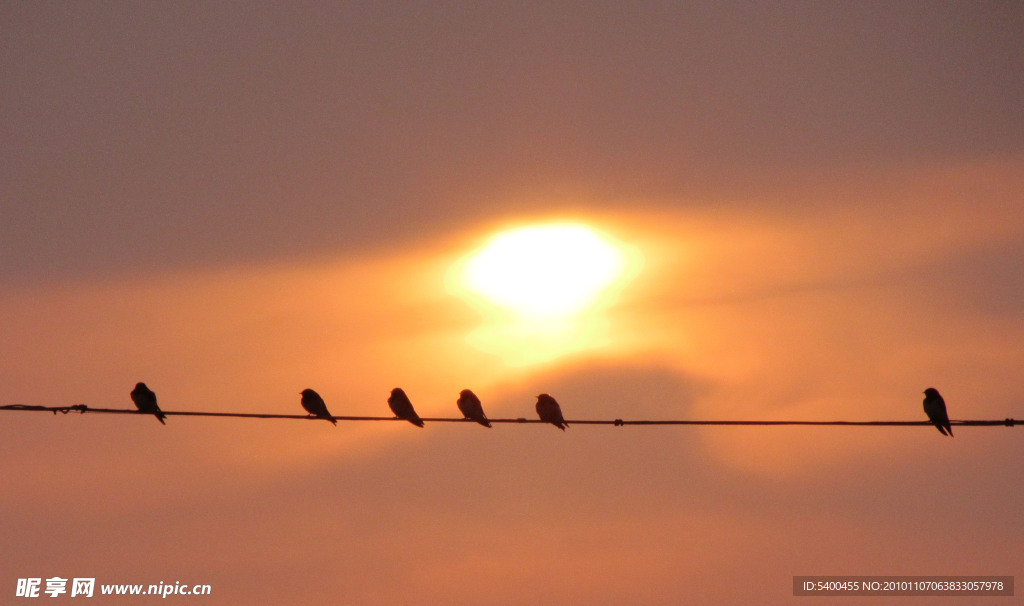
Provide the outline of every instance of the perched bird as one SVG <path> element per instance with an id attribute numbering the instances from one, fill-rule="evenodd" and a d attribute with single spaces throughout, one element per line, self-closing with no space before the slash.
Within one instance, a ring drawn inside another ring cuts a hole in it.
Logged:
<path id="1" fill-rule="evenodd" d="M 460 394 L 456 404 L 466 419 L 472 420 L 490 429 L 491 425 L 482 408 L 481 400 L 469 389 L 463 389 Z"/>
<path id="2" fill-rule="evenodd" d="M 923 408 L 929 419 L 943 435 L 947 435 L 952 438 L 953 435 L 944 400 L 935 388 L 928 388 L 923 392 L 925 396 L 923 403 Z"/>
<path id="3" fill-rule="evenodd" d="M 329 412 L 324 401 L 320 395 L 312 389 L 306 388 L 301 393 L 301 405 L 306 411 L 315 416 L 329 421 L 336 426 L 337 422 Z"/>
<path id="4" fill-rule="evenodd" d="M 555 399 L 547 394 L 541 394 L 537 396 L 536 410 L 541 421 L 551 423 L 560 429 L 564 431 L 568 424 L 564 419 L 559 405 Z"/>
<path id="5" fill-rule="evenodd" d="M 132 399 L 139 411 L 143 413 L 154 414 L 162 424 L 166 425 L 164 420 L 166 417 L 157 404 L 157 399 L 155 393 L 148 388 L 143 382 L 138 382 L 130 394 Z"/>
<path id="6" fill-rule="evenodd" d="M 407 420 L 418 427 L 424 427 L 424 423 L 415 411 L 411 402 L 405 393 L 401 388 L 394 388 L 391 393 L 388 399 L 388 403 L 392 411 L 398 418 Z"/>

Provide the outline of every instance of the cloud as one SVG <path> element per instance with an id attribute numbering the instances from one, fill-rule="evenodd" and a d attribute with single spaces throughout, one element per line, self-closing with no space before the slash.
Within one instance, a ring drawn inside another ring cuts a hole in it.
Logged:
<path id="1" fill-rule="evenodd" d="M 382 251 L 506 213 L 548 209 L 552 199 L 576 196 L 591 208 L 617 208 L 621 199 L 687 199 L 691 208 L 714 208 L 802 179 L 1020 154 L 1023 67 L 1018 49 L 1019 20 L 1012 5 L 876 6 L 830 5 L 812 8 L 664 5 L 632 8 L 565 6 L 430 7 L 410 12 L 326 3 L 300 10 L 267 6 L 236 19 L 173 5 L 142 7 L 131 21 L 110 7 L 5 9 L 12 30 L 0 100 L 9 122 L 0 169 L 4 247 L 0 278 L 5 284 L 56 283 L 92 277 L 263 263 Z"/>

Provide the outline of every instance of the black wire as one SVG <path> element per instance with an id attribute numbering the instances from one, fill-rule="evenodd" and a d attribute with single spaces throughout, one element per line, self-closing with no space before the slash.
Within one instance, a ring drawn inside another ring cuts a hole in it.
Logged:
<path id="1" fill-rule="evenodd" d="M 615 426 L 690 425 L 740 426 L 923 426 L 932 425 L 931 421 L 811 421 L 723 420 L 579 420 L 567 419 L 566 423 L 570 425 L 611 425 Z M 46 412 L 66 414 L 70 412 L 112 414 L 153 415 L 132 409 L 93 408 L 83 404 L 64 406 L 15 405 L 0 406 L 0 410 L 13 411 Z M 187 411 L 161 411 L 166 416 L 194 416 L 240 418 L 273 419 L 324 420 L 310 415 Z M 1004 426 L 1011 427 L 1023 422 L 1008 418 L 1003 420 L 951 420 L 949 425 L 978 426 Z M 336 421 L 407 421 L 396 417 L 333 415 Z M 516 418 L 488 419 L 490 423 L 510 423 L 514 424 L 547 423 L 538 419 Z M 471 419 L 457 418 L 437 418 L 423 417 L 423 422 L 435 422 L 474 423 Z"/>

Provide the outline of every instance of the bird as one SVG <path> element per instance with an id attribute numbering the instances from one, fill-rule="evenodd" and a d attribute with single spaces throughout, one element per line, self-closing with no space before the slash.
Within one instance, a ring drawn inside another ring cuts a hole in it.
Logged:
<path id="1" fill-rule="evenodd" d="M 457 402 L 457 406 L 465 418 L 476 422 L 490 429 L 491 425 L 482 408 L 481 400 L 469 389 L 465 389 L 460 392 Z"/>
<path id="2" fill-rule="evenodd" d="M 424 427 L 424 423 L 415 411 L 411 402 L 405 393 L 401 388 L 393 388 L 388 399 L 389 406 L 393 412 L 398 418 L 407 420 L 411 423 L 419 427 Z"/>
<path id="3" fill-rule="evenodd" d="M 132 400 L 141 413 L 154 414 L 161 423 L 166 425 L 165 420 L 166 417 L 157 404 L 157 399 L 155 393 L 148 388 L 143 382 L 138 382 L 130 394 Z"/>
<path id="4" fill-rule="evenodd" d="M 551 423 L 560 429 L 564 431 L 568 424 L 564 419 L 559 405 L 555 399 L 547 394 L 541 394 L 537 396 L 536 410 L 542 422 Z"/>
<path id="5" fill-rule="evenodd" d="M 929 419 L 943 435 L 954 437 L 948 416 L 945 403 L 943 398 L 935 388 L 928 388 L 923 392 L 925 396 L 923 403 L 923 408 Z"/>
<path id="6" fill-rule="evenodd" d="M 329 421 L 336 426 L 337 422 L 329 412 L 324 401 L 320 395 L 312 389 L 306 388 L 301 393 L 301 405 L 306 411 L 315 416 Z"/>

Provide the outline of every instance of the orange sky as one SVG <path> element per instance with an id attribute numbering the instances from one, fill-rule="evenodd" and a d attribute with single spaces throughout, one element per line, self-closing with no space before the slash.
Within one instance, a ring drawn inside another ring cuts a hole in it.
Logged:
<path id="1" fill-rule="evenodd" d="M 401 385 L 422 416 L 455 416 L 458 390 L 473 388 L 490 417 L 533 417 L 536 394 L 552 393 L 568 418 L 924 420 L 921 391 L 938 387 L 953 419 L 1024 418 L 1019 372 L 1024 364 L 1024 129 L 1020 7 L 1000 4 L 916 6 L 716 5 L 439 5 L 313 5 L 308 13 L 260 4 L 244 13 L 221 7 L 9 5 L 0 10 L 13 35 L 4 51 L 0 109 L 12 119 L 0 136 L 0 403 L 129 408 L 133 383 L 146 381 L 164 409 L 301 414 L 299 391 L 314 387 L 336 415 L 387 415 L 387 392 Z M 96 577 L 98 583 L 209 583 L 208 604 L 567 604 L 790 603 L 793 575 L 1022 575 L 1021 429 L 956 427 L 953 440 L 928 427 L 648 427 L 434 424 L 275 421 L 170 416 L 165 427 L 148 417 L 1 412 L 1 590 L 12 596 L 19 577 Z M 473 295 L 460 278 L 467 256 L 504 228 L 567 220 L 588 224 L 622 247 L 628 260 L 622 280 L 584 313 L 544 321 L 518 319 Z"/>

